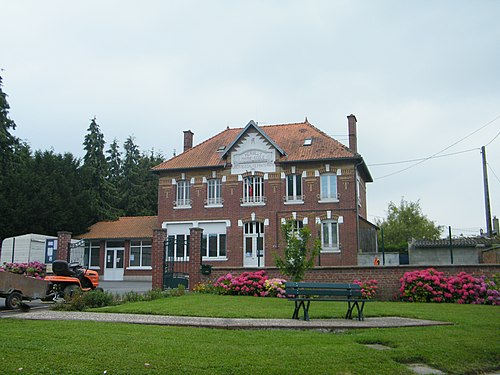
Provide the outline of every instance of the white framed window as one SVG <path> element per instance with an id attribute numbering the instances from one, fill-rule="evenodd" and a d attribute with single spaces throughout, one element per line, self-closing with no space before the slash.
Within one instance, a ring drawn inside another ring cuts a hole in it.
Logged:
<path id="1" fill-rule="evenodd" d="M 179 180 L 181 181 L 177 181 L 176 198 L 176 207 L 181 208 L 190 208 L 191 206 L 190 191 L 190 185 L 189 181 L 185 180 Z"/>
<path id="2" fill-rule="evenodd" d="M 299 202 L 303 202 L 302 187 L 302 176 L 299 174 L 291 174 L 286 176 L 286 197 L 285 201 L 294 203 Z"/>
<path id="3" fill-rule="evenodd" d="M 303 229 L 304 225 L 302 220 L 290 220 L 292 231 L 295 233 L 299 233 L 300 229 Z"/>
<path id="4" fill-rule="evenodd" d="M 202 238 L 201 251 L 202 257 L 207 259 L 214 258 L 226 258 L 226 233 L 204 233 Z"/>
<path id="5" fill-rule="evenodd" d="M 86 241 L 84 249 L 84 262 L 83 266 L 87 268 L 100 268 L 100 241 Z"/>
<path id="6" fill-rule="evenodd" d="M 178 260 L 188 260 L 189 256 L 189 244 L 190 236 L 186 234 L 177 234 L 173 235 L 169 235 L 167 238 L 167 258 Z"/>
<path id="7" fill-rule="evenodd" d="M 326 220 L 321 222 L 321 233 L 322 251 L 328 252 L 340 251 L 339 244 L 338 222 L 333 220 Z"/>
<path id="8" fill-rule="evenodd" d="M 130 240 L 130 246 L 129 267 L 151 267 L 152 241 L 150 240 Z"/>
<path id="9" fill-rule="evenodd" d="M 264 188 L 264 181 L 263 177 L 257 176 L 248 176 L 243 179 L 243 197 L 241 203 L 245 205 L 265 205 Z"/>
<path id="10" fill-rule="evenodd" d="M 219 179 L 209 179 L 207 182 L 207 198 L 206 205 L 209 206 L 221 206 L 223 202 L 222 203 L 221 188 L 221 180 Z"/>
<path id="11" fill-rule="evenodd" d="M 337 184 L 337 175 L 333 173 L 326 173 L 321 175 L 320 179 L 321 191 L 320 197 L 320 201 L 327 202 L 338 201 Z"/>

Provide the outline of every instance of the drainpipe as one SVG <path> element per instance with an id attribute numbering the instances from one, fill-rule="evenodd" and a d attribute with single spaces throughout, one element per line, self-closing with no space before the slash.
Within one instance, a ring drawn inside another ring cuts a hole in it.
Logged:
<path id="1" fill-rule="evenodd" d="M 361 160 L 355 165 L 354 178 L 355 196 L 356 220 L 356 228 L 357 246 L 357 250 L 356 259 L 360 251 L 360 242 L 359 227 L 360 229 L 359 220 L 359 213 L 358 194 L 357 175 L 358 171 L 358 167 L 362 164 L 363 164 L 363 160 Z"/>

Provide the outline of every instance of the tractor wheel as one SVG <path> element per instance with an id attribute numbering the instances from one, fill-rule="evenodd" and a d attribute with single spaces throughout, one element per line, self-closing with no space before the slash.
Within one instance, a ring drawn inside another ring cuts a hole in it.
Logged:
<path id="1" fill-rule="evenodd" d="M 67 285 L 63 290 L 64 299 L 67 300 L 71 299 L 78 290 L 80 290 L 80 289 L 77 285 L 73 284 L 69 284 L 71 285 Z"/>
<path id="2" fill-rule="evenodd" d="M 7 309 L 15 309 L 19 308 L 22 302 L 22 296 L 21 294 L 17 292 L 13 292 L 6 297 L 5 301 L 5 305 Z"/>

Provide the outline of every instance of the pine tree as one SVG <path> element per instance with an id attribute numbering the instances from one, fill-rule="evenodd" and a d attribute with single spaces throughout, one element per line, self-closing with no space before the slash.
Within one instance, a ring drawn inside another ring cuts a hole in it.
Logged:
<path id="1" fill-rule="evenodd" d="M 127 217 L 128 216 L 142 215 L 145 206 L 144 187 L 144 182 L 142 178 L 142 174 L 140 169 L 141 155 L 138 147 L 134 142 L 133 136 L 129 136 L 124 144 L 124 154 L 121 183 L 119 188 L 121 199 L 121 207 Z"/>
<path id="2" fill-rule="evenodd" d="M 3 174 L 8 167 L 8 161 L 12 156 L 14 147 L 17 142 L 17 138 L 13 136 L 10 132 L 10 130 L 15 130 L 16 126 L 15 122 L 9 118 L 9 111 L 10 107 L 7 101 L 7 95 L 3 92 L 2 87 L 2 78 L 0 75 L 0 173 Z"/>
<path id="3" fill-rule="evenodd" d="M 114 186 L 118 185 L 119 180 L 121 176 L 122 168 L 121 152 L 119 151 L 120 146 L 115 138 L 106 152 L 108 155 L 106 159 L 108 166 L 108 179 Z"/>
<path id="4" fill-rule="evenodd" d="M 3 91 L 2 77 L 0 75 L 0 245 L 3 238 L 11 236 L 16 229 L 15 222 L 17 218 L 16 213 L 16 203 L 12 195 L 16 193 L 16 182 L 13 178 L 14 171 L 13 168 L 16 147 L 20 146 L 17 138 L 11 134 L 10 130 L 15 130 L 16 126 L 15 122 L 9 118 L 9 111 L 10 107 L 7 101 L 7 96 Z"/>
<path id="5" fill-rule="evenodd" d="M 104 153 L 105 141 L 95 117 L 91 121 L 88 131 L 83 144 L 86 152 L 84 157 L 83 172 L 84 177 L 87 184 L 87 191 L 89 195 L 89 200 L 88 205 L 94 222 L 114 219 L 118 216 L 118 212 L 112 205 L 113 198 L 111 194 L 112 187 L 107 178 L 108 174 L 108 165 Z"/>

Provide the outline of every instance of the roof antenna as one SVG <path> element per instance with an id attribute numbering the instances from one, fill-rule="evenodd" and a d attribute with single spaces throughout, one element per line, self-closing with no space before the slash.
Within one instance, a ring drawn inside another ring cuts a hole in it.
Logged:
<path id="1" fill-rule="evenodd" d="M 173 149 L 173 157 L 177 156 L 176 155 L 176 149 Z"/>
<path id="2" fill-rule="evenodd" d="M 303 122 L 308 123 L 308 119 L 306 115 L 305 120 L 305 121 Z"/>

